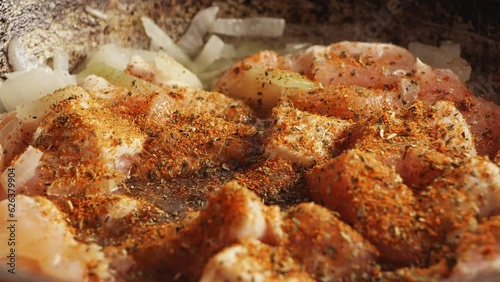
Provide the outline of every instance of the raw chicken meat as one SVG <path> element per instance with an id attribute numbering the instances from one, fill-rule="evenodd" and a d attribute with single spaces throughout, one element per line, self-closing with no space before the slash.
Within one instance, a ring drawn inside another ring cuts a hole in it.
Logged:
<path id="1" fill-rule="evenodd" d="M 16 192 L 19 246 L 17 254 L 24 270 L 42 274 L 55 279 L 82 281 L 375 281 L 428 280 L 445 281 L 489 279 L 499 274 L 498 219 L 500 212 L 500 173 L 499 106 L 472 95 L 451 71 L 430 68 L 401 47 L 378 43 L 340 42 L 325 46 L 314 46 L 295 54 L 280 56 L 275 51 L 261 51 L 234 64 L 216 81 L 213 92 L 198 89 L 200 80 L 172 59 L 161 54 L 153 62 L 134 56 L 124 72 L 102 65 L 81 78 L 78 86 L 67 87 L 0 116 L 0 200 L 0 219 L 6 221 L 8 200 Z M 9 251 L 4 245 L 0 250 L 4 262 Z M 0 239 L 10 236 L 3 230 Z M 8 191 L 13 178 L 16 185 Z"/>

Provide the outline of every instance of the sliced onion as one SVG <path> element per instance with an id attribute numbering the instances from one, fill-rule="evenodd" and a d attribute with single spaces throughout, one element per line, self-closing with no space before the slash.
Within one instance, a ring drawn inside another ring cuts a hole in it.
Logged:
<path id="1" fill-rule="evenodd" d="M 69 54 L 65 52 L 59 52 L 61 53 L 56 53 L 53 58 L 53 68 L 54 70 L 58 70 L 64 73 L 69 73 Z"/>
<path id="2" fill-rule="evenodd" d="M 88 97 L 88 95 L 82 88 L 75 86 L 71 86 L 56 91 L 52 93 L 42 97 L 32 102 L 23 103 L 19 104 L 16 108 L 16 117 L 21 120 L 30 120 L 42 118 L 50 109 L 51 105 L 59 103 L 61 101 L 70 97 Z"/>
<path id="3" fill-rule="evenodd" d="M 297 42 L 293 43 L 286 43 L 285 48 L 281 50 L 277 50 L 280 55 L 284 55 L 297 52 L 305 49 L 311 46 L 311 44 L 307 42 Z"/>
<path id="4" fill-rule="evenodd" d="M 189 68 L 193 65 L 188 55 L 178 46 L 174 42 L 171 37 L 162 30 L 153 20 L 146 16 L 142 16 L 141 19 L 146 33 L 153 43 L 160 47 L 170 56 L 180 63 Z"/>
<path id="5" fill-rule="evenodd" d="M 12 67 L 15 72 L 20 71 L 28 71 L 37 68 L 40 64 L 37 58 L 33 54 L 29 53 L 25 46 L 23 41 L 21 37 L 17 37 L 11 39 L 8 46 L 8 57 L 9 63 Z"/>
<path id="6" fill-rule="evenodd" d="M 224 52 L 223 57 L 231 58 L 236 59 L 240 59 L 255 53 L 261 50 L 272 49 L 272 45 L 268 44 L 254 40 L 250 40 L 246 39 L 248 40 L 243 40 L 234 50 L 233 52 L 229 53 Z"/>
<path id="7" fill-rule="evenodd" d="M 250 106 L 265 116 L 277 105 L 282 95 L 293 95 L 300 90 L 311 90 L 321 88 L 321 84 L 318 84 L 295 72 L 279 69 L 264 69 L 253 65 L 250 69 L 244 71 L 243 75 L 236 77 L 231 83 L 231 89 L 227 95 L 244 101 Z"/>
<path id="8" fill-rule="evenodd" d="M 440 47 L 432 46 L 414 42 L 409 44 L 409 51 L 423 62 L 435 68 L 451 69 L 461 80 L 465 82 L 469 80 L 471 72 L 471 68 L 467 61 L 461 58 L 460 57 L 460 45 L 447 41 L 446 42 L 442 42 Z"/>
<path id="9" fill-rule="evenodd" d="M 181 37 L 177 43 L 179 47 L 183 49 L 188 55 L 193 55 L 200 50 L 203 45 L 203 38 L 216 20 L 216 17 L 220 7 L 215 6 L 211 6 L 213 7 L 206 8 L 199 11 L 193 18 L 190 25 L 185 34 Z"/>
<path id="10" fill-rule="evenodd" d="M 221 57 L 222 52 L 224 48 L 225 44 L 217 35 L 211 35 L 209 39 L 195 60 L 192 68 L 195 73 L 201 72 L 205 70 L 208 66 Z"/>
<path id="11" fill-rule="evenodd" d="M 460 44 L 455 43 L 451 41 L 442 41 L 441 43 L 440 41 L 440 46 L 439 48 L 441 49 L 442 53 L 446 54 L 448 57 L 453 58 L 460 58 L 461 48 Z"/>
<path id="12" fill-rule="evenodd" d="M 211 64 L 207 69 L 202 72 L 198 73 L 197 76 L 201 81 L 202 82 L 205 89 L 211 89 L 213 83 L 214 83 L 215 79 L 219 77 L 223 72 L 234 64 L 234 60 L 228 58 L 222 57 L 216 61 Z"/>
<path id="13" fill-rule="evenodd" d="M 102 46 L 99 50 L 91 54 L 88 58 L 86 63 L 86 67 L 89 67 L 93 65 L 105 64 L 118 70 L 125 70 L 130 59 L 133 55 L 137 55 L 141 56 L 144 60 L 150 63 L 154 62 L 154 59 L 158 52 L 140 49 L 128 48 L 123 48 L 118 46 L 114 44 L 107 44 Z"/>
<path id="14" fill-rule="evenodd" d="M 214 33 L 233 36 L 244 36 L 267 37 L 278 37 L 283 35 L 285 24 L 285 20 L 281 18 L 259 17 L 253 17 L 251 18 L 246 18 L 242 19 L 236 18 L 218 18 L 213 24 L 210 31 Z"/>
<path id="15" fill-rule="evenodd" d="M 102 20 L 106 20 L 108 19 L 108 15 L 105 13 L 97 9 L 93 8 L 89 6 L 86 6 L 85 8 L 85 12 L 97 18 L 104 19 Z"/>
<path id="16" fill-rule="evenodd" d="M 131 91 L 136 93 L 140 93 L 146 95 L 150 95 L 162 92 L 162 89 L 158 86 L 124 72 L 120 70 L 115 69 L 105 64 L 95 64 L 88 67 L 82 72 L 77 75 L 81 80 L 89 75 L 94 75 L 99 76 L 105 79 L 112 84 L 116 86 L 125 88 Z"/>
<path id="17" fill-rule="evenodd" d="M 102 46 L 98 51 L 90 55 L 90 59 L 88 61 L 88 65 L 99 64 L 103 63 L 114 68 L 119 70 L 123 70 L 126 68 L 129 57 L 123 50 L 124 49 L 112 44 L 107 44 Z"/>
<path id="18" fill-rule="evenodd" d="M 161 72 L 161 76 L 166 80 L 166 84 L 175 84 L 187 86 L 197 89 L 202 89 L 203 85 L 196 75 L 179 63 L 172 58 L 163 54 L 158 54 L 155 59 L 155 65 L 157 69 Z"/>
<path id="19" fill-rule="evenodd" d="M 0 89 L 0 98 L 7 110 L 14 110 L 16 106 L 22 103 L 28 103 L 47 95 L 58 89 L 71 84 L 76 84 L 76 79 L 70 75 L 57 70 L 56 71 L 52 71 L 41 68 L 36 68 L 36 69 L 23 73 L 5 81 Z"/>

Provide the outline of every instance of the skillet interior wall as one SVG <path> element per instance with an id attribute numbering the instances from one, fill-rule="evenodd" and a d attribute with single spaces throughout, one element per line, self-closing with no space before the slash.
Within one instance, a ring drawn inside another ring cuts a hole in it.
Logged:
<path id="1" fill-rule="evenodd" d="M 72 67 L 76 66 L 91 48 L 110 41 L 120 42 L 124 45 L 139 47 L 148 47 L 148 40 L 141 27 L 139 18 L 143 13 L 151 16 L 175 38 L 187 28 L 189 19 L 201 8 L 208 6 L 215 2 L 221 7 L 220 16 L 242 17 L 256 15 L 284 17 L 287 21 L 287 27 L 283 40 L 296 41 L 306 41 L 317 44 L 323 44 L 343 40 L 356 40 L 390 42 L 406 47 L 409 42 L 416 41 L 428 44 L 436 45 L 443 40 L 451 40 L 462 45 L 462 54 L 473 66 L 472 80 L 482 85 L 480 92 L 499 103 L 500 95 L 495 94 L 500 86 L 500 41 L 499 19 L 496 14 L 500 7 L 500 2 L 495 0 L 461 3 L 423 0 L 417 1 L 388 0 L 368 1 L 336 0 L 325 1 L 317 0 L 287 0 L 277 1 L 259 0 L 249 1 L 241 0 L 219 1 L 201 0 L 136 1 L 126 0 L 108 0 L 90 4 L 83 0 L 5 0 L 0 2 L 0 76 L 12 70 L 7 60 L 7 48 L 9 40 L 14 37 L 22 37 L 27 49 L 42 60 L 52 57 L 55 52 L 63 50 L 70 52 Z M 112 13 L 107 20 L 97 18 L 85 12 L 86 5 Z"/>

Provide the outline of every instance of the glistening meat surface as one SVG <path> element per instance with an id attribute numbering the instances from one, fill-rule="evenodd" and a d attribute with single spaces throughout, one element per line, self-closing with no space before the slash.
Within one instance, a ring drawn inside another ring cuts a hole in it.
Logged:
<path id="1" fill-rule="evenodd" d="M 1 219 L 7 219 L 8 168 L 15 168 L 19 209 L 22 218 L 19 257 L 22 270 L 66 280 L 113 281 L 281 281 L 468 280 L 498 276 L 498 216 L 500 212 L 499 106 L 472 95 L 451 71 L 430 68 L 404 49 L 390 44 L 342 42 L 324 46 L 315 46 L 292 55 L 279 56 L 275 51 L 261 51 L 234 64 L 215 82 L 213 91 L 195 89 L 197 80 L 188 73 L 164 74 L 141 57 L 134 57 L 124 72 L 103 66 L 101 71 L 82 78 L 79 86 L 68 87 L 0 117 Z M 0 254 L 8 254 L 7 246 L 0 245 Z M 0 238 L 8 236 L 3 229 Z"/>

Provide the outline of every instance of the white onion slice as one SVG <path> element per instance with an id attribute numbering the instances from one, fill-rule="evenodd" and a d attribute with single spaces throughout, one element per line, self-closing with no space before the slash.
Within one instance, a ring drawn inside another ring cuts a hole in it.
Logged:
<path id="1" fill-rule="evenodd" d="M 222 57 L 225 57 L 235 59 L 240 59 L 248 56 L 252 54 L 256 53 L 261 50 L 272 49 L 272 45 L 268 44 L 254 40 L 242 40 L 240 44 L 235 48 L 233 52 L 228 53 L 224 52 Z"/>
<path id="2" fill-rule="evenodd" d="M 194 17 L 191 22 L 189 27 L 185 33 L 179 40 L 177 43 L 179 47 L 183 49 L 188 55 L 193 55 L 200 50 L 203 45 L 203 38 L 215 21 L 220 7 L 215 6 L 214 6 L 200 10 Z"/>
<path id="3" fill-rule="evenodd" d="M 294 42 L 290 43 L 286 43 L 285 48 L 281 50 L 277 50 L 280 55 L 283 55 L 297 52 L 301 50 L 303 50 L 311 46 L 311 43 L 305 42 Z"/>
<path id="4" fill-rule="evenodd" d="M 141 17 L 145 32 L 152 42 L 163 49 L 166 53 L 180 63 L 189 68 L 193 65 L 188 55 L 178 46 L 175 43 L 170 36 L 163 31 L 153 20 L 146 16 Z"/>
<path id="5" fill-rule="evenodd" d="M 0 98 L 7 110 L 14 110 L 16 106 L 22 103 L 28 103 L 33 101 L 53 92 L 54 91 L 70 84 L 76 84 L 76 79 L 72 76 L 57 70 L 56 71 L 52 71 L 41 68 L 38 68 L 33 70 L 23 73 L 5 81 L 0 89 Z"/>
<path id="6" fill-rule="evenodd" d="M 195 73 L 198 73 L 203 71 L 215 61 L 221 57 L 222 52 L 224 49 L 225 43 L 216 35 L 211 35 L 209 39 L 195 60 L 192 68 Z"/>
<path id="7" fill-rule="evenodd" d="M 104 19 L 102 20 L 106 20 L 108 19 L 108 15 L 105 13 L 97 9 L 93 8 L 89 6 L 86 6 L 85 8 L 85 12 L 97 18 Z"/>
<path id="8" fill-rule="evenodd" d="M 37 58 L 30 53 L 28 51 L 24 45 L 22 38 L 18 37 L 11 39 L 8 46 L 8 57 L 9 63 L 12 67 L 15 72 L 20 71 L 26 71 L 31 70 L 37 68 L 40 64 Z"/>
<path id="9" fill-rule="evenodd" d="M 203 85 L 196 75 L 179 63 L 172 58 L 163 54 L 158 54 L 155 59 L 155 65 L 157 69 L 161 72 L 161 77 L 165 79 L 168 84 L 174 84 L 183 85 L 191 87 L 195 89 L 202 89 Z"/>
<path id="10" fill-rule="evenodd" d="M 130 59 L 133 55 L 137 55 L 141 56 L 144 60 L 150 63 L 154 62 L 154 59 L 158 52 L 140 49 L 128 48 L 123 48 L 113 44 L 106 44 L 101 47 L 98 51 L 90 55 L 86 65 L 89 66 L 103 64 L 107 65 L 118 70 L 125 70 Z"/>
<path id="11" fill-rule="evenodd" d="M 58 70 L 64 73 L 69 73 L 69 54 L 65 52 L 59 52 L 61 53 L 56 53 L 53 58 L 53 68 L 54 70 Z"/>
<path id="12" fill-rule="evenodd" d="M 129 57 L 123 52 L 123 49 L 113 44 L 106 44 L 100 48 L 97 52 L 93 53 L 88 61 L 87 65 L 104 64 L 119 70 L 123 70 L 126 68 Z"/>
<path id="13" fill-rule="evenodd" d="M 218 18 L 213 24 L 210 31 L 214 33 L 233 36 L 244 36 L 267 37 L 277 37 L 282 36 L 285 28 L 285 20 L 281 18 L 259 17 L 253 17 L 251 18 L 245 18 L 241 19 L 237 18 Z"/>
<path id="14" fill-rule="evenodd" d="M 442 53 L 446 54 L 448 57 L 453 58 L 460 58 L 461 48 L 460 44 L 455 43 L 451 41 L 442 41 L 441 43 L 440 41 L 440 46 L 439 48 L 441 49 Z"/>
<path id="15" fill-rule="evenodd" d="M 73 86 L 56 91 L 31 102 L 23 103 L 19 104 L 16 108 L 16 117 L 20 120 L 28 120 L 39 119 L 45 116 L 50 109 L 51 106 L 60 102 L 61 101 L 70 97 L 83 97 L 88 98 L 89 96 L 83 89 L 79 87 Z"/>
<path id="16" fill-rule="evenodd" d="M 467 61 L 461 58 L 460 57 L 460 45 L 447 41 L 445 42 L 441 42 L 441 46 L 439 47 L 432 46 L 414 42 L 409 44 L 409 51 L 423 62 L 434 68 L 450 69 L 464 82 L 469 81 L 471 73 L 471 68 Z"/>

